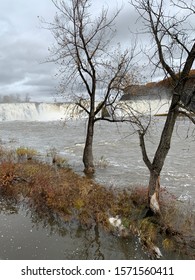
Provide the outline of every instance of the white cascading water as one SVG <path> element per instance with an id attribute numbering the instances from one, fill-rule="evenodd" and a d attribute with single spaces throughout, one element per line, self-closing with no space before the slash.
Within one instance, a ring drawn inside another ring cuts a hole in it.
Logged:
<path id="1" fill-rule="evenodd" d="M 56 121 L 56 120 L 84 118 L 87 117 L 86 113 L 78 106 L 72 103 L 0 103 L 0 121 Z M 134 113 L 139 112 L 143 114 L 150 114 L 155 115 L 162 114 L 166 114 L 168 110 L 168 100 L 166 99 L 158 100 L 160 99 L 149 100 L 151 101 L 142 100 L 132 101 L 118 102 L 116 111 L 115 112 L 115 117 L 121 117 L 125 111 L 127 112 L 128 108 L 133 108 Z"/>
<path id="2" fill-rule="evenodd" d="M 69 119 L 73 118 L 74 119 L 80 117 L 84 117 L 87 115 L 86 114 L 73 104 L 67 103 L 1 103 L 0 106 L 0 121 L 16 121 L 14 120 L 23 121 L 53 121 L 63 119 Z"/>

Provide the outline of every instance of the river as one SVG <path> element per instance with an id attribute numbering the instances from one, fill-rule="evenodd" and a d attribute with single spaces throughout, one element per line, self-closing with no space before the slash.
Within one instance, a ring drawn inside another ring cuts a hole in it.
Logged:
<path id="1" fill-rule="evenodd" d="M 141 249 L 136 238 L 121 239 L 117 236 L 112 236 L 102 231 L 96 226 L 89 230 L 84 230 L 74 224 L 58 224 L 54 221 L 46 222 L 21 206 L 17 206 L 10 211 L 0 203 L 1 208 L 0 221 L 0 258 L 5 259 L 148 259 L 147 255 Z M 131 188 L 136 185 L 147 185 L 148 179 L 148 171 L 142 160 L 137 134 L 129 124 L 112 124 L 105 122 L 100 122 L 96 124 L 94 143 L 94 156 L 96 167 L 95 180 L 109 187 L 126 188 Z M 81 175 L 83 170 L 82 159 L 86 128 L 86 119 L 77 120 L 57 121 L 12 121 L 0 122 L 0 131 L 1 145 L 10 149 L 23 146 L 35 149 L 40 153 L 43 160 L 49 159 L 46 154 L 55 149 L 61 156 L 66 158 L 70 166 Z M 186 119 L 179 119 L 174 132 L 171 148 L 166 160 L 161 177 L 161 185 L 167 189 L 178 201 L 190 205 L 194 210 L 195 190 L 194 186 L 195 178 L 194 168 L 195 164 L 195 142 L 193 136 L 193 128 Z M 165 118 L 156 116 L 154 125 L 147 137 L 147 148 L 151 158 L 158 143 L 159 137 Z M 170 255 L 165 258 L 181 258 L 183 257 Z"/>
<path id="2" fill-rule="evenodd" d="M 146 185 L 148 181 L 148 171 L 143 162 L 139 145 L 138 136 L 129 124 L 112 124 L 105 122 L 100 122 L 96 125 L 94 141 L 94 158 L 96 166 L 96 170 L 95 179 L 109 187 L 113 186 L 121 188 L 139 184 Z M 6 122 L 0 122 L 0 136 L 2 145 L 10 149 L 22 146 L 29 147 L 35 149 L 43 155 L 45 155 L 55 149 L 61 156 L 67 159 L 71 167 L 77 172 L 82 173 L 83 169 L 82 158 L 82 154 L 84 145 L 86 128 L 86 120 L 71 120 L 64 122 L 60 121 L 48 122 L 28 122 L 24 121 Z M 170 151 L 166 159 L 164 167 L 161 176 L 161 185 L 165 187 L 180 200 L 195 200 L 195 190 L 194 186 L 195 178 L 194 168 L 195 164 L 195 140 L 193 136 L 193 128 L 187 120 L 180 119 L 177 123 L 173 137 Z M 146 140 L 147 149 L 150 157 L 152 157 L 159 141 L 159 137 L 164 121 L 164 117 L 156 117 L 156 122 Z"/>

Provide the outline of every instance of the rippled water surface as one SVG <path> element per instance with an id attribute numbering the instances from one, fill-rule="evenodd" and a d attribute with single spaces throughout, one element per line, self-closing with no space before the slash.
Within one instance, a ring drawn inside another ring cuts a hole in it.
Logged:
<path id="1" fill-rule="evenodd" d="M 0 258 L 5 259 L 105 259 L 125 259 L 148 258 L 136 243 L 136 239 L 122 239 L 116 236 L 112 236 L 107 234 L 96 227 L 86 230 L 84 230 L 73 224 L 60 225 L 56 225 L 55 221 L 45 222 L 34 217 L 32 213 L 21 207 L 17 207 L 13 211 L 9 211 L 2 208 L 0 216 Z M 137 134 L 133 131 L 129 125 L 115 125 L 107 123 L 100 123 L 96 125 L 94 144 L 94 154 L 97 170 L 95 176 L 96 180 L 108 186 L 115 186 L 120 188 L 129 187 L 138 184 L 146 185 L 148 181 L 148 172 L 142 161 L 140 149 Z M 84 143 L 86 127 L 86 120 L 76 120 L 78 121 L 56 122 L 0 122 L 0 136 L 2 145 L 9 148 L 13 148 L 21 146 L 26 146 L 37 149 L 43 156 L 43 160 L 48 158 L 44 155 L 54 147 L 63 157 L 67 158 L 70 165 L 77 172 L 82 173 L 83 168 L 82 161 L 82 154 Z M 195 163 L 195 142 L 192 136 L 193 130 L 187 121 L 180 120 L 177 124 L 173 137 L 171 149 L 168 155 L 161 177 L 161 184 L 174 194 L 181 203 L 193 203 L 195 199 L 195 175 L 194 171 Z M 159 137 L 159 133 L 165 118 L 159 118 L 150 133 L 147 140 L 147 147 L 149 151 L 149 155 L 152 156 L 157 145 Z"/>
<path id="2" fill-rule="evenodd" d="M 118 125 L 102 122 L 96 125 L 94 144 L 94 157 L 96 165 L 96 172 L 95 179 L 109 186 L 125 187 L 137 184 L 142 184 L 146 185 L 148 181 L 148 170 L 143 163 L 137 135 L 128 124 Z M 68 159 L 69 164 L 77 171 L 82 173 L 83 168 L 82 161 L 82 154 L 84 145 L 86 126 L 86 120 L 78 120 L 80 121 L 54 122 L 0 122 L 0 137 L 3 144 L 7 147 L 13 147 L 26 146 L 34 148 L 45 155 L 49 151 L 54 148 L 63 156 Z M 177 124 L 174 133 L 172 141 L 171 149 L 167 157 L 161 176 L 161 184 L 173 193 L 179 200 L 195 200 L 195 174 L 194 170 L 195 166 L 195 139 L 191 136 L 193 132 L 193 125 L 191 128 L 188 121 L 179 120 Z M 151 157 L 152 157 L 157 146 L 160 132 L 164 122 L 164 118 L 158 118 L 147 139 L 147 148 Z"/>

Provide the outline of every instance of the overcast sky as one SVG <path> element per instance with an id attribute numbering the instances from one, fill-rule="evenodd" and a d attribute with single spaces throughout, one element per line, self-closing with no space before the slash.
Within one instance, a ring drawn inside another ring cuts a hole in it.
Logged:
<path id="1" fill-rule="evenodd" d="M 35 100 L 39 101 L 49 99 L 52 101 L 56 96 L 58 81 L 55 77 L 58 68 L 53 64 L 49 63 L 43 63 L 46 59 L 48 55 L 48 48 L 53 44 L 54 40 L 50 32 L 42 28 L 39 17 L 43 17 L 47 22 L 52 22 L 55 14 L 56 10 L 51 0 L 0 0 L 0 86 L 0 96 L 14 94 L 18 94 L 22 97 L 29 93 L 31 100 Z M 120 36 L 118 38 L 122 44 L 130 45 L 131 39 L 129 28 L 135 31 L 136 16 L 135 12 L 130 5 L 128 0 L 91 0 L 96 12 L 100 11 L 103 5 L 108 5 L 111 12 L 113 8 L 121 7 L 122 3 L 124 7 L 118 20 L 118 27 Z"/>
<path id="2" fill-rule="evenodd" d="M 56 67 L 50 63 L 42 63 L 46 58 L 48 54 L 48 47 L 52 45 L 53 39 L 50 33 L 42 28 L 41 29 L 39 16 L 51 22 L 56 11 L 54 6 L 50 0 L 0 0 L 0 68 L 0 95 L 18 94 L 21 96 L 28 94 L 31 96 L 32 100 L 40 100 L 47 96 L 52 97 L 56 97 L 56 86 L 58 82 L 55 78 Z M 110 2 L 109 10 L 119 2 L 119 7 L 123 1 L 125 4 L 125 8 L 122 13 L 120 22 L 120 26 L 123 31 L 121 34 L 121 40 L 127 38 L 128 27 L 127 26 L 127 18 L 129 15 L 130 5 L 128 4 L 128 0 L 92 0 L 95 4 L 95 10 L 100 9 L 102 5 Z"/>
<path id="3" fill-rule="evenodd" d="M 40 27 L 38 16 L 42 16 L 49 19 L 53 18 L 54 12 L 54 7 L 50 0 L 0 0 L 0 62 L 0 95 L 15 94 L 23 95 L 29 93 L 32 97 L 39 96 L 50 95 L 54 93 L 55 81 L 53 80 L 54 70 L 55 72 L 54 65 L 42 64 L 47 54 L 47 50 L 52 40 L 51 35 Z"/>

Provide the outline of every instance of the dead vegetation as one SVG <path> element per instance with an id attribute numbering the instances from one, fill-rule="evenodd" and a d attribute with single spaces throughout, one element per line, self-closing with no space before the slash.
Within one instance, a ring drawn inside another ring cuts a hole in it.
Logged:
<path id="1" fill-rule="evenodd" d="M 104 187 L 96 183 L 91 179 L 77 175 L 70 168 L 58 167 L 39 162 L 33 159 L 24 161 L 16 160 L 12 150 L 12 158 L 9 152 L 0 151 L 3 159 L 0 164 L 0 193 L 1 197 L 11 199 L 17 202 L 27 203 L 29 209 L 32 209 L 38 213 L 44 213 L 48 216 L 51 212 L 56 215 L 64 222 L 74 220 L 84 227 L 89 228 L 95 224 L 99 224 L 103 229 L 113 234 L 119 235 L 123 238 L 132 235 L 137 236 L 144 249 L 151 258 L 156 258 L 156 254 L 153 248 L 160 248 L 162 255 L 166 256 L 167 252 L 176 252 L 184 254 L 188 258 L 195 259 L 195 248 L 194 243 L 195 238 L 193 230 L 194 226 L 194 215 L 190 209 L 183 211 L 178 201 L 164 190 L 161 191 L 160 197 L 162 213 L 161 217 L 153 215 L 147 207 L 147 187 L 138 186 L 133 189 L 119 191 Z M 111 225 L 109 221 L 110 217 L 119 217 L 121 227 Z"/>

